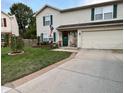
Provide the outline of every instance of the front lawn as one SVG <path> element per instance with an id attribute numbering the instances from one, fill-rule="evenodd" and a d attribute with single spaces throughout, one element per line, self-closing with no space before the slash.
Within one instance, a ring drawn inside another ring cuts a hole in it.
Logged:
<path id="1" fill-rule="evenodd" d="M 65 52 L 49 51 L 48 49 L 34 48 L 26 48 L 24 49 L 25 53 L 20 55 L 12 56 L 8 56 L 7 54 L 9 50 L 10 52 L 10 49 L 8 48 L 1 48 L 1 69 L 2 85 L 8 82 L 15 80 L 31 73 L 39 70 L 47 66 L 57 62 L 70 56 L 71 53 Z"/>

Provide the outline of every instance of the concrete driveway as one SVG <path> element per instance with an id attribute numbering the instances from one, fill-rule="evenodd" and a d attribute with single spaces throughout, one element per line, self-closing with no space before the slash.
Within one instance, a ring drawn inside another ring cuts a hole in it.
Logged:
<path id="1" fill-rule="evenodd" d="M 13 90 L 11 90 L 8 92 L 6 93 L 122 93 L 123 91 L 123 67 L 122 54 L 120 53 L 114 53 L 110 51 L 96 50 L 81 50 L 73 59 L 46 73 L 24 84 L 20 86 Z"/>

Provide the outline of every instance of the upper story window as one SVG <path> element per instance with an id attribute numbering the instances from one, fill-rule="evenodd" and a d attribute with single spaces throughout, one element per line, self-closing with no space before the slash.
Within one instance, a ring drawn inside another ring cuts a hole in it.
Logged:
<path id="1" fill-rule="evenodd" d="M 113 17 L 113 6 L 106 6 L 108 7 L 104 7 L 103 10 L 104 19 L 112 19 Z"/>
<path id="2" fill-rule="evenodd" d="M 47 26 L 52 25 L 53 22 L 52 21 L 53 18 L 52 17 L 54 16 L 50 15 L 46 15 L 48 16 L 43 16 L 43 26 Z"/>
<path id="3" fill-rule="evenodd" d="M 103 19 L 103 9 L 101 8 L 95 8 L 95 15 L 94 16 L 95 20 L 99 20 Z"/>
<path id="4" fill-rule="evenodd" d="M 106 6 L 108 7 L 103 7 L 95 8 L 95 12 L 94 16 L 95 20 L 99 20 L 108 19 L 112 19 L 113 17 L 113 6 Z"/>
<path id="5" fill-rule="evenodd" d="M 92 8 L 91 13 L 91 20 L 105 20 L 110 19 L 117 18 L 117 4 L 112 5 L 103 7 Z"/>
<path id="6" fill-rule="evenodd" d="M 1 18 L 1 27 L 7 27 L 7 25 L 6 18 Z"/>

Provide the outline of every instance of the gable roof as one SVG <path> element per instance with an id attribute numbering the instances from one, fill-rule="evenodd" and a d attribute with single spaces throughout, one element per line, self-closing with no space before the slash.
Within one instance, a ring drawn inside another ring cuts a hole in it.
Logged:
<path id="1" fill-rule="evenodd" d="M 122 3 L 124 1 L 122 0 L 114 0 L 112 1 L 111 1 L 99 3 L 87 5 L 77 7 L 65 9 L 62 10 L 49 5 L 46 5 L 37 12 L 36 12 L 35 16 L 36 16 L 46 8 L 48 7 L 52 9 L 56 10 L 60 12 L 66 12 L 78 10 L 83 9 L 94 7 L 103 6 L 104 5 L 108 5 L 116 3 Z"/>
<path id="2" fill-rule="evenodd" d="M 5 15 L 9 17 L 9 15 L 2 11 L 0 12 L 3 13 Z"/>
<path id="3" fill-rule="evenodd" d="M 36 16 L 46 8 L 50 8 L 55 10 L 60 11 L 60 9 L 54 7 L 46 4 L 46 5 L 43 6 L 39 11 L 35 13 L 35 17 Z"/>

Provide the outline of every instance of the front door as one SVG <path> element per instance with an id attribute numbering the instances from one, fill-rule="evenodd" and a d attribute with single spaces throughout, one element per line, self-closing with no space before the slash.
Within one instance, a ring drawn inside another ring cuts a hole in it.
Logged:
<path id="1" fill-rule="evenodd" d="M 62 34 L 63 46 L 68 46 L 68 32 L 62 32 Z"/>

